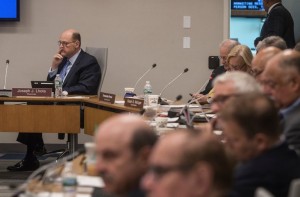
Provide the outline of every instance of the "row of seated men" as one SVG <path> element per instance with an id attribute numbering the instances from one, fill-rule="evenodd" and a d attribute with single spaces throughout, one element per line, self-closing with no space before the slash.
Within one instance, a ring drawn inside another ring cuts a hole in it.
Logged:
<path id="1" fill-rule="evenodd" d="M 224 41 L 220 46 L 220 55 L 226 72 L 215 77 L 212 83 L 212 88 L 208 91 L 208 95 L 200 94 L 192 95 L 203 103 L 210 102 L 212 110 L 217 113 L 217 117 L 206 124 L 190 130 L 179 130 L 162 136 L 158 139 L 154 132 L 144 121 L 140 116 L 124 114 L 113 117 L 102 123 L 97 131 L 95 138 L 97 153 L 97 170 L 107 186 L 102 190 L 97 190 L 95 196 L 106 193 L 112 196 L 153 196 L 157 197 L 180 196 L 237 196 L 248 197 L 253 196 L 257 188 L 262 187 L 266 189 L 274 196 L 288 196 L 291 181 L 300 178 L 300 65 L 300 51 L 270 46 L 262 46 L 269 40 L 280 40 L 280 37 L 270 37 L 260 43 L 260 48 L 254 58 L 248 47 L 231 40 Z M 223 131 L 221 140 L 213 134 L 216 129 Z"/>
<path id="2" fill-rule="evenodd" d="M 219 114 L 217 118 L 199 131 L 181 131 L 161 138 L 155 146 L 156 138 L 155 134 L 139 117 L 128 115 L 120 115 L 109 120 L 101 125 L 96 137 L 98 156 L 98 170 L 106 185 L 105 191 L 117 196 L 143 196 L 145 191 L 151 196 L 242 196 L 252 196 L 255 189 L 259 186 L 263 186 L 276 196 L 287 196 L 288 188 L 292 179 L 299 178 L 299 159 L 294 151 L 299 151 L 300 143 L 299 137 L 300 75 L 300 53 L 295 50 L 263 47 L 264 39 L 254 60 L 250 48 L 231 40 L 225 40 L 220 46 L 220 55 L 223 65 L 223 70 L 228 72 L 217 77 L 213 82 L 214 86 L 207 95 L 201 94 L 192 95 L 203 103 L 208 102 L 212 103 L 212 109 Z M 96 68 L 95 59 L 90 57 L 85 65 L 94 65 L 80 70 L 78 58 L 82 57 L 80 34 L 73 30 L 66 30 L 59 39 L 59 51 L 54 57 L 53 64 L 48 76 L 52 77 L 58 72 L 65 73 L 66 82 L 70 82 L 70 74 L 74 73 L 73 69 L 77 69 L 79 73 L 77 78 L 89 82 L 94 78 L 87 77 L 87 68 Z M 25 159 L 14 166 L 8 167 L 9 170 L 27 170 L 30 165 L 26 159 L 33 157 L 33 147 L 29 145 Z M 220 143 L 210 135 L 215 128 L 224 130 L 225 145 Z M 100 76 L 99 67 L 96 72 L 88 72 Z M 70 93 L 76 89 L 65 86 Z M 65 57 L 68 52 L 72 52 L 69 59 Z M 233 185 L 228 184 L 233 175 Z M 86 83 L 76 88 L 90 85 Z M 92 82 L 99 82 L 99 77 Z M 169 151 L 163 149 L 172 147 Z M 33 168 L 39 167 L 35 164 Z"/>

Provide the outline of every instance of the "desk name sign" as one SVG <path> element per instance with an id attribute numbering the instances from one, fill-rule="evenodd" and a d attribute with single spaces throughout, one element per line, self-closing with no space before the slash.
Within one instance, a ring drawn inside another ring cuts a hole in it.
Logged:
<path id="1" fill-rule="evenodd" d="M 144 104 L 144 100 L 143 99 L 139 99 L 128 97 L 129 98 L 124 98 L 125 102 L 124 106 L 125 104 L 125 106 L 139 109 L 143 109 Z"/>
<path id="2" fill-rule="evenodd" d="M 12 95 L 13 97 L 22 96 L 39 97 L 52 97 L 52 89 L 50 88 L 12 88 Z"/>
<path id="3" fill-rule="evenodd" d="M 115 99 L 116 95 L 108 93 L 100 92 L 99 100 L 105 102 L 107 102 L 113 104 L 115 103 Z"/>

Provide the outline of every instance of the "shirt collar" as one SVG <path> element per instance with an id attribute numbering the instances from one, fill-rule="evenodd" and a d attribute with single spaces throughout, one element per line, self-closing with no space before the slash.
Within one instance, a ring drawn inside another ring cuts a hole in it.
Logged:
<path id="1" fill-rule="evenodd" d="M 72 56 L 69 60 L 71 63 L 72 66 L 75 62 L 81 51 L 81 48 L 79 51 Z"/>
<path id="2" fill-rule="evenodd" d="M 299 105 L 300 105 L 300 99 L 299 97 L 296 101 L 289 106 L 285 108 L 280 110 L 280 112 L 283 116 L 284 117 L 294 108 Z"/>
<path id="3" fill-rule="evenodd" d="M 279 2 L 274 4 L 269 8 L 268 13 L 269 15 L 271 11 L 276 5 L 280 4 L 281 3 Z"/>

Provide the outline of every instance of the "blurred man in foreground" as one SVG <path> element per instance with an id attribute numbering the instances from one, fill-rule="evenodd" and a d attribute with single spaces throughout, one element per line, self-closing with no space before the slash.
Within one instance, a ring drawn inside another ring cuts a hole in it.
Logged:
<path id="1" fill-rule="evenodd" d="M 293 179 L 300 177 L 300 160 L 294 151 L 289 149 L 287 144 L 279 140 L 280 132 L 278 114 L 273 101 L 263 94 L 245 94 L 230 98 L 225 104 L 219 115 L 226 139 L 226 144 L 232 153 L 240 163 L 236 168 L 234 178 L 234 186 L 230 196 L 253 197 L 255 191 L 258 187 L 262 187 L 268 190 L 275 196 L 287 196 L 290 183 Z"/>
<path id="2" fill-rule="evenodd" d="M 274 56 L 271 60 L 269 60 L 263 73 L 262 74 L 262 82 L 265 93 L 273 98 L 279 109 L 280 109 L 281 125 L 283 128 L 283 136 L 289 145 L 293 148 L 299 153 L 300 151 L 300 85 L 300 53 L 294 50 L 286 50 Z"/>
<path id="3" fill-rule="evenodd" d="M 231 184 L 233 164 L 226 153 L 223 145 L 217 140 L 207 133 L 199 133 L 200 131 L 181 130 L 167 135 L 160 139 L 158 143 L 155 147 L 149 161 L 149 169 L 142 182 L 142 186 L 146 190 L 149 197 L 217 197 L 225 196 Z"/>
<path id="4" fill-rule="evenodd" d="M 220 111 L 223 107 L 224 104 L 226 100 L 233 96 L 238 95 L 249 93 L 260 93 L 261 89 L 259 85 L 252 76 L 246 73 L 239 71 L 234 71 L 232 72 L 224 73 L 216 78 L 213 84 L 214 84 L 214 88 L 215 94 L 212 102 L 211 109 L 216 113 Z"/>
<path id="5" fill-rule="evenodd" d="M 148 168 L 148 158 L 151 152 L 152 148 L 156 141 L 157 137 L 153 130 L 145 122 L 139 115 L 120 114 L 111 118 L 102 123 L 97 131 L 95 138 L 97 155 L 97 165 L 96 167 L 99 174 L 103 179 L 105 183 L 104 191 L 115 196 L 129 196 L 140 197 L 144 196 L 144 192 L 140 189 L 139 184 L 141 178 L 145 173 Z"/>

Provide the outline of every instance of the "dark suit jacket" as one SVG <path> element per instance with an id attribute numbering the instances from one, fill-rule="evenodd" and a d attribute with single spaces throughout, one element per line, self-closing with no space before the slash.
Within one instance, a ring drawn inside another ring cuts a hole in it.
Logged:
<path id="1" fill-rule="evenodd" d="M 262 187 L 266 189 L 271 192 L 274 196 L 279 197 L 284 197 L 288 196 L 288 191 L 290 183 L 293 179 L 300 177 L 300 160 L 294 151 L 289 149 L 287 143 L 283 143 L 267 151 L 261 155 L 245 163 L 241 164 L 236 168 L 234 176 L 234 184 L 233 189 L 230 196 L 253 197 L 255 191 L 258 187 Z"/>
<path id="2" fill-rule="evenodd" d="M 94 56 L 92 56 L 82 50 L 77 58 L 63 83 L 63 90 L 66 91 L 70 94 L 93 95 L 97 94 L 99 83 L 101 79 L 101 72 L 100 67 L 97 62 L 97 61 Z M 60 73 L 67 60 L 65 57 L 58 67 L 58 74 Z M 49 75 L 48 74 L 47 81 L 54 81 L 55 77 L 54 75 L 51 79 Z"/>
<path id="3" fill-rule="evenodd" d="M 82 50 L 74 63 L 67 76 L 63 84 L 63 90 L 67 91 L 71 95 L 72 94 L 87 95 L 96 95 L 98 90 L 99 83 L 101 79 L 101 71 L 96 59 L 92 56 Z M 36 145 L 42 147 L 44 143 L 42 137 L 42 133 L 19 133 L 17 140 L 19 142 L 29 146 Z M 58 68 L 58 74 L 60 73 L 67 60 L 65 57 Z M 51 77 L 48 74 L 47 81 L 53 81 L 55 78 L 55 76 Z"/>
<path id="4" fill-rule="evenodd" d="M 224 66 L 220 66 L 218 67 L 212 71 L 212 73 L 208 82 L 204 90 L 199 93 L 206 95 L 207 94 L 211 91 L 212 87 L 212 83 L 215 78 L 219 75 L 227 71 L 225 70 Z"/>
<path id="5" fill-rule="evenodd" d="M 287 9 L 280 3 L 274 7 L 273 8 L 268 15 L 265 21 L 260 33 L 260 37 L 256 38 L 255 42 L 255 46 L 256 46 L 258 42 L 269 36 L 279 36 L 283 38 L 286 42 L 288 48 L 292 48 L 295 46 L 294 25 L 293 19 L 291 15 Z"/>
<path id="6" fill-rule="evenodd" d="M 283 133 L 288 144 L 299 153 L 300 153 L 300 104 L 299 104 L 293 108 L 288 112 L 284 115 L 283 126 L 282 124 L 283 129 Z"/>

